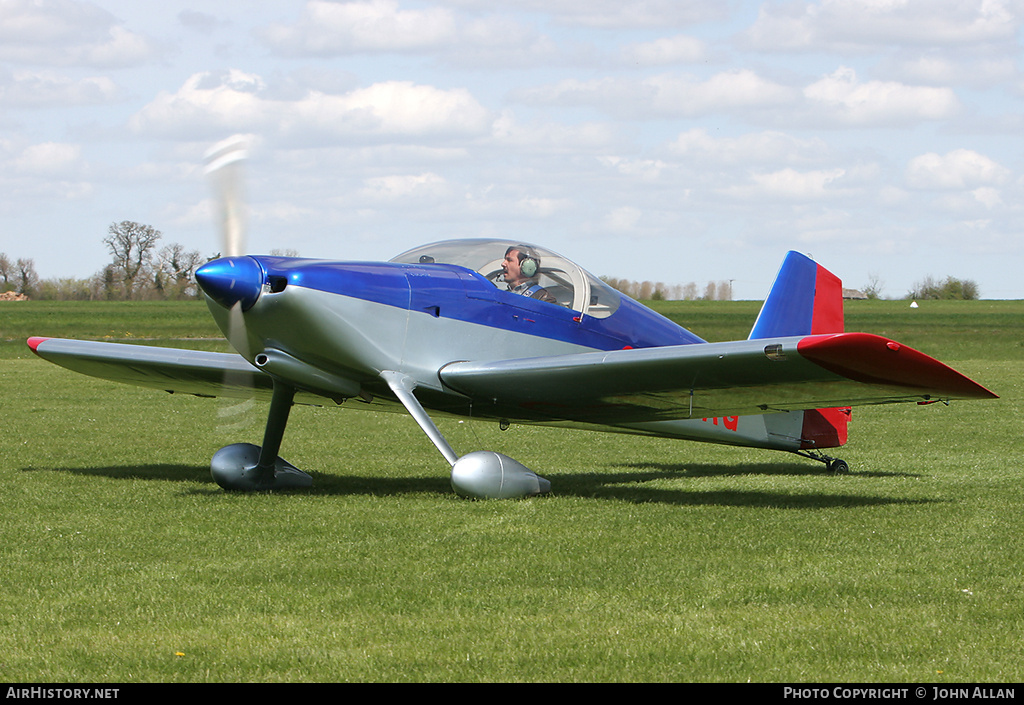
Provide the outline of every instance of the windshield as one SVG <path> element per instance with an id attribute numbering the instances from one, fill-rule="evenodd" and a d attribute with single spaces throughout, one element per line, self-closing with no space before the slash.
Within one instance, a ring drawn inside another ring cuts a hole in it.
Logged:
<path id="1" fill-rule="evenodd" d="M 603 318 L 611 315 L 618 307 L 620 300 L 619 294 L 609 286 L 571 261 L 545 248 L 507 240 L 468 239 L 443 241 L 412 249 L 393 258 L 391 262 L 409 264 L 425 264 L 438 263 L 458 265 L 479 273 L 500 288 L 504 289 L 502 263 L 509 246 L 525 245 L 534 251 L 539 258 L 536 277 L 537 284 L 548 292 L 558 304 L 592 317 Z"/>

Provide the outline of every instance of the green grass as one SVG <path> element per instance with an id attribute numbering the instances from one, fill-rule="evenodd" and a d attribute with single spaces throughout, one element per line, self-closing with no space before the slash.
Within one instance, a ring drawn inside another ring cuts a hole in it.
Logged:
<path id="1" fill-rule="evenodd" d="M 530 500 L 475 502 L 459 499 L 449 490 L 447 465 L 407 416 L 296 407 L 281 454 L 314 476 L 315 487 L 305 492 L 245 495 L 223 493 L 209 478 L 208 458 L 226 442 L 260 440 L 264 408 L 252 409 L 235 428 L 220 416 L 222 401 L 156 393 L 75 375 L 30 356 L 22 338 L 34 334 L 155 341 L 216 336 L 202 303 L 173 304 L 8 304 L 0 308 L 0 386 L 6 423 L 0 438 L 0 566 L 0 673 L 8 682 L 551 681 L 1018 682 L 1024 675 L 1018 639 L 1024 625 L 1024 491 L 1017 462 L 1024 379 L 1024 305 L 1020 302 L 943 302 L 911 310 L 902 302 L 855 302 L 847 307 L 848 328 L 884 334 L 950 362 L 1002 396 L 997 401 L 855 409 L 846 458 L 854 470 L 849 476 L 827 476 L 818 464 L 778 453 L 616 435 L 439 421 L 457 451 L 485 448 L 509 454 L 553 480 L 553 495 Z M 746 336 L 758 307 L 749 303 L 672 303 L 661 309 L 709 340 Z"/>
<path id="2" fill-rule="evenodd" d="M 168 346 L 205 347 L 221 345 L 223 336 L 213 321 L 205 304 L 201 301 L 71 302 L 30 301 L 26 302 L 0 302 L 0 359 L 30 355 L 25 343 L 26 338 L 34 336 L 82 338 L 87 339 L 150 343 Z"/>

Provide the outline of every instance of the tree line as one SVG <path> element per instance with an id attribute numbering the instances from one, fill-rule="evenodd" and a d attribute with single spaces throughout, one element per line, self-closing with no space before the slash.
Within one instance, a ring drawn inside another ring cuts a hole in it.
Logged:
<path id="1" fill-rule="evenodd" d="M 726 301 L 733 300 L 732 281 L 709 281 L 702 289 L 695 281 L 684 284 L 668 285 L 664 283 L 647 281 L 640 282 L 606 276 L 602 276 L 602 280 L 611 287 L 634 299 L 641 300 L 693 300 Z"/>
<path id="2" fill-rule="evenodd" d="M 49 300 L 160 300 L 197 298 L 199 293 L 194 279 L 195 269 L 219 255 L 205 257 L 195 250 L 188 250 L 180 244 L 173 243 L 157 249 L 163 234 L 152 226 L 131 221 L 110 224 L 104 241 L 112 260 L 98 272 L 86 279 L 70 278 L 39 279 L 33 259 L 12 260 L 4 253 L 0 253 L 0 292 L 12 291 L 34 299 Z"/>
<path id="3" fill-rule="evenodd" d="M 641 282 L 605 276 L 601 280 L 635 300 L 686 300 L 731 301 L 733 297 L 732 281 L 710 281 L 702 288 L 694 282 L 685 284 L 667 285 L 663 283 L 647 281 Z M 980 300 L 980 288 L 974 280 L 948 276 L 944 279 L 939 279 L 929 275 L 914 284 L 904 298 L 918 300 L 938 299 L 947 300 Z M 882 284 L 876 275 L 871 275 L 870 281 L 863 291 L 864 296 L 869 299 L 882 299 Z"/>
<path id="4" fill-rule="evenodd" d="M 179 244 L 173 243 L 157 249 L 163 234 L 152 226 L 131 221 L 112 222 L 103 241 L 112 260 L 98 272 L 86 279 L 68 278 L 40 279 L 32 259 L 22 258 L 13 260 L 5 253 L 0 253 L 0 293 L 10 292 L 41 300 L 148 300 L 191 299 L 200 296 L 193 274 L 202 264 L 218 257 L 219 253 L 205 258 L 198 250 L 188 250 Z M 660 282 L 637 281 L 605 276 L 601 280 L 624 294 L 638 300 L 695 300 L 728 301 L 733 299 L 732 281 L 709 281 L 702 288 L 695 282 L 671 285 Z M 973 280 L 948 277 L 942 280 L 929 276 L 916 283 L 906 297 L 910 299 L 956 299 L 975 300 L 980 298 L 979 287 Z M 866 290 L 867 298 L 881 298 L 881 282 L 874 275 Z M 294 251 L 274 251 L 270 253 L 297 257 Z"/>
<path id="5" fill-rule="evenodd" d="M 961 279 L 950 276 L 941 281 L 931 276 L 927 276 L 920 281 L 915 283 L 906 298 L 917 300 L 937 299 L 942 300 L 978 300 L 980 296 L 979 287 L 975 281 L 968 279 Z"/>

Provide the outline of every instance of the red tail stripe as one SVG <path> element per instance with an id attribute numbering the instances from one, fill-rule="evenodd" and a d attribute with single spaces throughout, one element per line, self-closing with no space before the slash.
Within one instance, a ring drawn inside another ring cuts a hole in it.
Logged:
<path id="1" fill-rule="evenodd" d="M 845 331 L 842 287 L 841 280 L 821 265 L 817 265 L 817 269 L 811 331 L 811 335 L 841 333 Z"/>

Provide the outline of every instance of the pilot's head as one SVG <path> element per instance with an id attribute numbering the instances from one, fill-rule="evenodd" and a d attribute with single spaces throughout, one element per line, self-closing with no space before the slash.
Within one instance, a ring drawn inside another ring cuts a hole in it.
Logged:
<path id="1" fill-rule="evenodd" d="M 511 246 L 507 249 L 502 265 L 505 281 L 510 284 L 515 285 L 537 276 L 540 265 L 540 258 L 533 248 L 520 244 Z"/>

